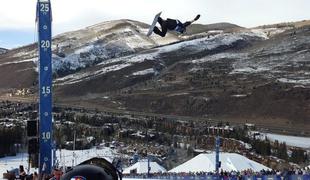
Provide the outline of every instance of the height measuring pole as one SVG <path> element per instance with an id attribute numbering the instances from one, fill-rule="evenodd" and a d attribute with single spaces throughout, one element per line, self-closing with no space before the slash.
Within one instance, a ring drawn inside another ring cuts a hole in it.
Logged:
<path id="1" fill-rule="evenodd" d="M 51 39 L 51 5 L 49 0 L 38 0 L 37 5 L 37 17 L 38 29 L 39 63 L 39 92 L 40 96 L 39 109 L 39 139 L 40 143 L 39 172 L 41 174 L 50 174 L 52 169 L 52 68 Z"/>
<path id="2" fill-rule="evenodd" d="M 218 136 L 217 135 L 215 145 L 216 155 L 215 160 L 216 164 L 215 162 L 215 168 L 217 174 L 219 171 L 220 164 L 219 157 L 220 142 L 220 137 Z"/>

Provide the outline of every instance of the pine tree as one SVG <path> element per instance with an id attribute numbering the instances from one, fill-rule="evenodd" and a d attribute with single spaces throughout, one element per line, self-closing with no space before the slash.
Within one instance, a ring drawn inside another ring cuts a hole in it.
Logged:
<path id="1" fill-rule="evenodd" d="M 298 148 L 294 148 L 292 151 L 292 154 L 290 160 L 291 161 L 295 163 L 302 163 L 306 162 L 307 158 L 306 152 L 303 150 Z"/>
<path id="2" fill-rule="evenodd" d="M 280 143 L 280 144 L 277 151 L 277 156 L 282 159 L 287 160 L 288 160 L 288 157 L 286 143 L 284 142 L 282 143 Z"/>

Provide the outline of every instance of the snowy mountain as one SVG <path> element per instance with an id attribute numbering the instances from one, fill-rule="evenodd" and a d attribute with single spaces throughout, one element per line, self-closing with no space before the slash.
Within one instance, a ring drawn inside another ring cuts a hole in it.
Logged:
<path id="1" fill-rule="evenodd" d="M 166 64 L 172 63 L 173 56 L 185 58 L 188 56 L 192 57 L 201 53 L 205 53 L 215 51 L 219 49 L 227 48 L 243 44 L 253 40 L 258 40 L 263 39 L 266 37 L 250 32 L 241 32 L 243 33 L 229 34 L 223 34 L 215 36 L 211 38 L 206 37 L 164 46 L 147 51 L 143 51 L 140 53 L 136 53 L 132 55 L 116 58 L 111 59 L 98 64 L 90 69 L 96 69 L 96 71 L 90 70 L 77 73 L 56 79 L 55 84 L 60 86 L 65 85 L 74 84 L 80 82 L 84 83 L 88 81 L 92 81 L 98 77 L 106 74 L 113 71 L 119 71 L 124 70 L 126 71 L 123 75 L 129 79 L 133 76 L 133 77 L 145 75 L 156 74 L 156 67 L 161 66 L 166 67 Z M 125 69 L 136 69 L 138 64 L 149 64 L 144 66 L 146 69 L 139 68 L 135 71 L 127 71 Z M 180 50 L 184 52 L 184 54 L 181 54 Z"/>
<path id="2" fill-rule="evenodd" d="M 55 79 L 56 93 L 63 97 L 62 102 L 70 102 L 80 105 L 84 103 L 91 103 L 97 108 L 101 106 L 122 110 L 141 111 L 149 113 L 170 114 L 195 117 L 210 117 L 240 124 L 250 122 L 277 132 L 288 131 L 292 133 L 305 134 L 310 128 L 308 123 L 310 108 L 308 108 L 310 83 L 309 64 L 307 60 L 310 56 L 309 47 L 309 26 L 294 28 L 285 26 L 280 28 L 269 27 L 265 28 L 243 29 L 231 32 L 203 33 L 198 36 L 194 35 L 194 39 L 183 40 L 179 42 L 143 51 L 122 57 L 110 59 L 82 71 Z M 294 122 L 294 128 L 286 125 Z"/>
<path id="3" fill-rule="evenodd" d="M 155 36 L 149 38 L 145 36 L 148 30 L 148 25 L 142 23 L 129 20 L 120 20 L 116 21 L 111 21 L 102 23 L 77 31 L 65 33 L 55 37 L 53 43 L 54 54 L 53 59 L 53 67 L 54 71 L 60 71 L 75 70 L 96 64 L 108 59 L 119 57 L 135 53 L 141 50 L 146 49 L 165 44 L 175 42 L 181 40 L 176 36 L 172 35 L 168 35 L 168 38 L 163 39 Z"/>
<path id="4" fill-rule="evenodd" d="M 52 64 L 54 73 L 58 76 L 62 76 L 99 63 L 111 58 L 119 57 L 135 53 L 145 49 L 149 49 L 153 47 L 175 42 L 180 40 L 180 38 L 172 34 L 168 34 L 167 38 L 160 38 L 156 36 L 146 37 L 148 26 L 147 24 L 129 20 L 120 20 L 116 21 L 111 21 L 98 24 L 79 30 L 61 34 L 53 38 L 52 50 L 53 52 L 53 60 Z M 11 50 L 7 53 L 0 56 L 0 75 L 7 76 L 0 83 L 0 87 L 13 88 L 29 87 L 36 83 L 37 79 L 36 77 L 38 58 L 36 43 Z M 15 77 L 23 77 L 19 80 L 15 81 L 11 81 Z"/>
<path id="5" fill-rule="evenodd" d="M 228 24 L 208 25 L 195 25 L 192 32 L 181 37 L 170 33 L 166 39 L 152 34 L 150 38 L 145 36 L 148 25 L 139 22 L 128 20 L 121 20 L 102 23 L 79 30 L 58 35 L 53 40 L 54 94 L 54 102 L 82 106 L 90 108 L 107 108 L 122 111 L 134 111 L 147 113 L 164 114 L 204 118 L 212 118 L 237 124 L 248 123 L 253 123 L 277 132 L 287 131 L 296 134 L 307 134 L 310 130 L 309 120 L 310 116 L 310 73 L 309 59 L 310 55 L 310 26 L 305 22 L 277 25 L 264 26 L 248 29 Z M 0 88 L 5 90 L 13 88 L 37 88 L 36 55 L 36 43 L 20 48 L 11 50 L 0 56 Z"/>

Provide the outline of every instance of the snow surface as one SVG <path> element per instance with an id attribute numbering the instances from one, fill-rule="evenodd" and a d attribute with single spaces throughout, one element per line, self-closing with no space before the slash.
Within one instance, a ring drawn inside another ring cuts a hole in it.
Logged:
<path id="1" fill-rule="evenodd" d="M 136 170 L 136 172 L 140 174 L 147 173 L 148 171 L 148 164 L 147 160 L 143 160 L 138 162 L 137 162 L 131 166 L 127 168 L 124 169 L 123 173 L 126 174 L 130 174 L 130 171 L 135 170 Z M 150 169 L 151 167 L 150 173 L 167 172 L 167 171 L 164 167 L 160 166 L 157 162 L 150 162 Z"/>
<path id="2" fill-rule="evenodd" d="M 75 51 L 73 52 L 65 53 L 67 57 L 55 57 L 53 60 L 53 66 L 54 70 L 65 69 L 75 70 L 79 68 L 84 68 L 89 65 L 92 65 L 94 61 L 103 61 L 115 57 L 119 57 L 126 53 L 134 53 L 138 49 L 148 49 L 158 45 L 168 44 L 176 41 L 179 39 L 168 36 L 170 38 L 149 38 L 145 37 L 144 33 L 147 29 L 134 22 L 127 20 L 119 20 L 117 21 L 110 21 L 94 25 L 78 31 L 69 32 L 56 36 L 57 42 L 53 43 L 58 45 L 58 49 L 62 52 L 63 49 L 70 49 Z"/>
<path id="3" fill-rule="evenodd" d="M 239 154 L 233 153 L 220 153 L 221 168 L 219 168 L 225 171 L 240 171 L 248 169 L 251 169 L 256 172 L 264 169 L 266 170 L 270 168 L 249 159 Z M 168 171 L 177 173 L 184 172 L 188 173 L 191 172 L 202 172 L 200 171 L 209 172 L 214 172 L 215 170 L 215 153 L 213 152 L 214 153 L 206 154 L 207 153 L 200 154 L 188 161 Z"/>
<path id="4" fill-rule="evenodd" d="M 298 147 L 310 149 L 310 137 L 305 137 L 291 136 L 275 134 L 270 133 L 266 133 L 265 136 L 267 136 L 268 139 L 272 141 L 278 140 L 280 142 L 285 142 L 286 144 L 286 145 Z"/>
<path id="5" fill-rule="evenodd" d="M 234 94 L 236 95 L 231 95 L 231 97 L 242 98 L 243 97 L 247 97 L 247 94 Z"/>
<path id="6" fill-rule="evenodd" d="M 0 158 L 0 178 L 2 178 L 2 174 L 9 170 L 9 171 L 13 169 L 19 168 L 20 164 L 21 166 L 22 164 L 27 172 L 31 172 L 38 171 L 38 169 L 33 168 L 29 169 L 27 168 L 28 166 L 28 154 L 24 153 L 20 153 L 16 155 L 18 156 L 9 156 L 2 158 Z"/>
<path id="7" fill-rule="evenodd" d="M 116 152 L 110 148 L 106 147 L 105 148 L 99 149 L 94 148 L 85 150 L 75 150 L 77 151 L 69 150 L 61 150 L 56 151 L 56 156 L 59 160 L 59 165 L 62 166 L 74 166 L 83 162 L 94 157 L 102 157 L 109 161 L 111 163 L 116 155 Z"/>
<path id="8" fill-rule="evenodd" d="M 199 59 L 194 60 L 190 61 L 195 64 L 203 63 L 208 62 L 217 61 L 215 60 L 230 59 L 243 59 L 248 58 L 248 54 L 246 53 L 220 53 L 216 54 L 209 56 Z"/>
<path id="9" fill-rule="evenodd" d="M 278 81 L 285 83 L 297 84 L 308 85 L 310 84 L 310 79 L 293 79 L 283 78 L 279 78 Z"/>
<path id="10" fill-rule="evenodd" d="M 284 135 L 269 133 L 264 133 L 257 131 L 249 131 L 249 135 L 252 136 L 253 136 L 253 134 L 257 135 L 255 137 L 259 139 L 264 140 L 267 138 L 271 141 L 275 142 L 273 141 L 277 140 L 281 143 L 284 142 L 287 144 L 285 145 L 291 146 L 303 148 L 310 149 L 310 137 L 306 137 L 294 136 Z"/>
<path id="11" fill-rule="evenodd" d="M 266 38 L 267 39 L 272 36 L 282 33 L 287 30 L 292 29 L 293 28 L 287 27 L 283 28 L 255 28 L 250 30 L 253 32 L 259 34 L 261 34 L 261 36 Z"/>
<path id="12" fill-rule="evenodd" d="M 139 75 L 154 74 L 155 72 L 153 68 L 148 68 L 150 69 L 147 69 L 140 71 L 135 72 L 131 75 L 135 75 L 135 76 Z"/>
<path id="13" fill-rule="evenodd" d="M 117 64 L 119 65 L 114 65 L 106 67 L 103 68 L 92 73 L 79 73 L 73 74 L 60 78 L 56 79 L 55 82 L 59 84 L 57 85 L 73 84 L 79 82 L 96 77 L 97 76 L 108 73 L 108 72 L 117 71 L 129 66 L 131 65 L 129 64 Z"/>
<path id="14" fill-rule="evenodd" d="M 112 148 L 105 147 L 101 149 L 91 148 L 93 149 L 81 150 L 77 150 L 73 151 L 69 150 L 61 150 L 56 151 L 56 156 L 59 161 L 60 162 L 58 162 L 60 166 L 69 166 L 76 165 L 82 162 L 92 158 L 95 157 L 100 157 L 104 158 L 110 162 L 112 162 L 113 159 L 116 155 L 116 151 L 111 149 Z M 2 158 L 0 158 L 0 175 L 8 170 L 11 170 L 19 167 L 19 165 L 23 165 L 26 169 L 26 171 L 28 171 L 27 167 L 28 167 L 28 154 L 26 153 L 21 153 L 16 156 L 10 156 Z M 28 172 L 32 172 L 37 171 L 37 169 L 31 168 Z"/>
<path id="15" fill-rule="evenodd" d="M 152 61 L 160 59 L 162 54 L 179 50 L 183 48 L 190 48 L 191 50 L 199 52 L 199 51 L 210 50 L 217 48 L 221 46 L 225 46 L 230 45 L 240 40 L 244 40 L 250 37 L 263 38 L 255 33 L 249 32 L 239 32 L 241 33 L 228 34 L 230 33 L 216 35 L 212 37 L 207 37 L 185 41 L 153 49 L 151 52 L 144 52 L 127 56 L 106 60 L 101 63 L 97 64 L 96 67 L 104 66 L 100 73 L 96 72 L 91 74 L 88 72 L 84 73 L 80 73 L 72 75 L 69 75 L 59 79 L 56 79 L 55 83 L 61 83 L 58 85 L 70 84 L 74 83 L 79 82 L 86 77 L 90 78 L 110 72 L 105 69 L 111 69 L 111 71 L 121 70 L 122 69 L 135 64 L 135 63 L 139 63 L 150 60 Z M 224 55 L 228 57 L 228 54 Z M 73 59 L 76 56 L 72 56 Z M 79 60 L 74 60 L 77 62 Z"/>
<path id="16" fill-rule="evenodd" d="M 18 53 L 16 53 L 12 56 L 14 57 L 18 57 L 16 58 L 22 57 L 26 57 L 24 56 L 28 57 L 26 56 L 31 57 L 35 57 L 33 56 L 37 55 L 37 49 L 36 48 L 30 51 L 22 51 Z"/>
<path id="17" fill-rule="evenodd" d="M 257 68 L 253 67 L 248 67 L 244 66 L 246 67 L 240 67 L 235 69 L 231 72 L 230 73 L 230 74 L 239 73 L 254 73 L 266 71 L 269 71 L 270 69 L 266 67 L 255 67 Z"/>
<path id="18" fill-rule="evenodd" d="M 251 32 L 258 34 L 262 37 L 266 39 L 268 39 L 268 35 L 267 35 L 266 31 L 265 31 L 262 29 L 252 29 Z"/>
<path id="19" fill-rule="evenodd" d="M 38 60 L 37 56 L 36 58 L 33 58 L 21 60 L 12 61 L 3 63 L 0 63 L 0 66 L 8 65 L 13 64 L 23 63 L 28 62 L 32 62 L 36 64 Z"/>

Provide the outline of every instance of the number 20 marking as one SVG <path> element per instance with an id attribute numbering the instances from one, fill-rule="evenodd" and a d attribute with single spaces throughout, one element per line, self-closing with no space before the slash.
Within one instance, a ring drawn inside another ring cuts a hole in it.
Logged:
<path id="1" fill-rule="evenodd" d="M 41 48 L 44 48 L 45 49 L 50 47 L 51 45 L 50 41 L 48 40 L 41 40 Z"/>

